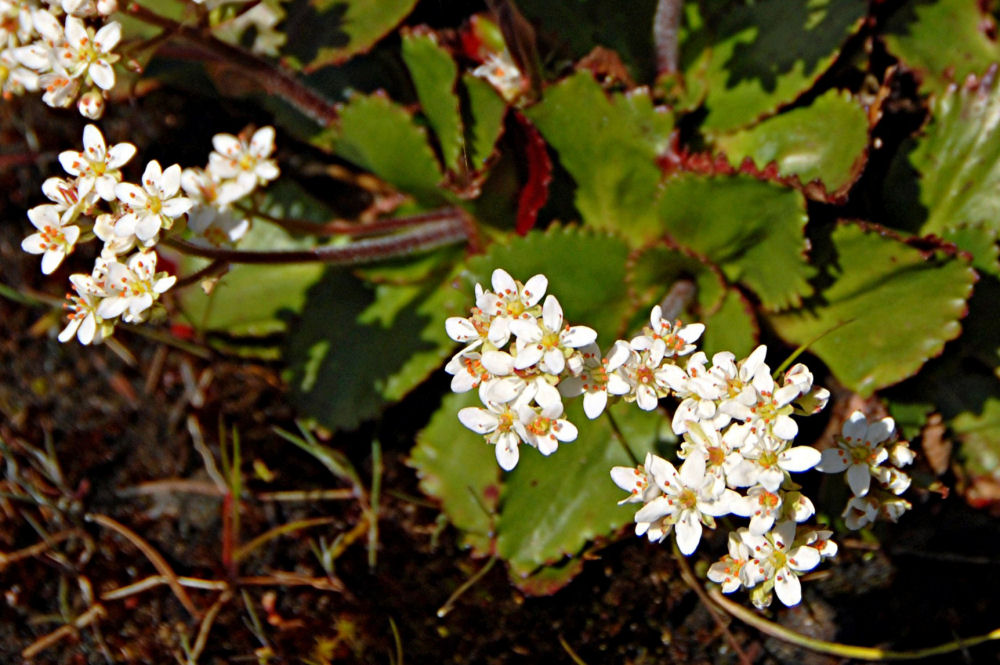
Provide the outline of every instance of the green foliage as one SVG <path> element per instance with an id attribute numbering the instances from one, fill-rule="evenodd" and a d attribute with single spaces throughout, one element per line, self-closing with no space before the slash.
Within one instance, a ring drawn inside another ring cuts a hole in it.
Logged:
<path id="1" fill-rule="evenodd" d="M 991 22 L 978 3 L 961 0 L 910 0 L 901 4 L 888 21 L 883 39 L 890 53 L 900 59 L 905 67 L 914 71 L 921 78 L 921 91 L 938 95 L 944 93 L 952 82 L 961 83 L 968 74 L 980 75 L 991 65 L 1000 61 L 1000 45 L 986 34 Z"/>
<path id="2" fill-rule="evenodd" d="M 994 76 L 979 84 L 952 89 L 930 101 L 931 118 L 922 135 L 907 146 L 899 155 L 888 183 L 886 197 L 896 225 L 913 229 L 919 233 L 944 235 L 969 227 L 982 227 L 995 234 L 1000 228 L 1000 105 Z M 969 249 L 978 256 L 989 252 L 988 245 L 968 234 L 950 236 L 964 249 Z"/>
<path id="3" fill-rule="evenodd" d="M 716 134 L 744 127 L 794 101 L 809 89 L 836 59 L 843 43 L 860 27 L 867 4 L 862 0 L 810 0 L 799 2 L 776 0 L 746 3 L 699 0 L 689 11 L 688 23 L 697 27 L 688 30 L 681 47 L 684 73 L 690 89 L 704 91 L 704 104 L 707 114 L 702 127 L 707 133 Z"/>
<path id="4" fill-rule="evenodd" d="M 926 361 L 940 353 L 945 343 L 959 335 L 966 304 L 976 277 L 974 272 L 963 260 L 936 252 L 926 255 L 892 238 L 866 231 L 854 225 L 841 225 L 834 230 L 828 242 L 816 250 L 828 270 L 815 298 L 799 309 L 770 316 L 768 320 L 784 338 L 796 344 L 808 344 L 811 351 L 821 358 L 842 384 L 864 396 L 914 375 Z"/>
<path id="5" fill-rule="evenodd" d="M 799 192 L 744 176 L 727 176 L 710 178 L 682 175 L 666 181 L 660 202 L 659 215 L 663 231 L 673 242 L 706 257 L 721 269 L 731 281 L 742 283 L 754 291 L 767 309 L 779 309 L 794 305 L 811 292 L 808 281 L 813 272 L 806 259 L 807 244 L 803 235 L 806 218 L 805 203 Z"/>
<path id="6" fill-rule="evenodd" d="M 422 109 L 438 139 L 445 164 L 450 170 L 457 170 L 464 142 L 461 116 L 458 108 L 459 102 L 455 92 L 458 69 L 450 54 L 438 44 L 432 33 L 426 34 L 410 32 L 404 35 L 402 46 L 402 55 L 410 72 Z"/>
<path id="7" fill-rule="evenodd" d="M 447 196 L 438 186 L 444 178 L 437 159 L 428 144 L 425 130 L 417 125 L 405 109 L 379 94 L 367 96 L 358 94 L 341 110 L 339 130 L 333 147 L 336 154 L 372 172 L 403 191 L 412 194 L 418 201 L 431 205 L 442 202 Z"/>
<path id="8" fill-rule="evenodd" d="M 817 180 L 831 193 L 846 191 L 856 181 L 865 165 L 868 142 L 868 115 L 847 93 L 831 90 L 806 107 L 799 107 L 765 120 L 750 128 L 716 138 L 715 145 L 726 153 L 733 165 L 738 165 L 748 156 L 759 168 L 774 162 L 781 176 L 797 176 L 803 184 Z"/>
<path id="9" fill-rule="evenodd" d="M 415 7 L 417 0 L 302 0 L 296 0 L 288 10 L 289 16 L 286 29 L 289 33 L 295 34 L 296 38 L 288 40 L 288 47 L 285 51 L 285 63 L 310 71 L 342 63 L 357 54 L 365 52 L 403 20 Z"/>
<path id="10" fill-rule="evenodd" d="M 650 203 L 656 198 L 660 172 L 655 163 L 657 146 L 669 133 L 651 105 L 625 101 L 622 95 L 607 96 L 589 73 L 580 72 L 547 89 L 541 102 L 526 110 L 527 115 L 558 154 L 561 163 L 576 182 L 576 206 L 584 223 L 595 228 L 618 231 L 628 238 L 640 242 L 656 233 L 655 207 Z"/>

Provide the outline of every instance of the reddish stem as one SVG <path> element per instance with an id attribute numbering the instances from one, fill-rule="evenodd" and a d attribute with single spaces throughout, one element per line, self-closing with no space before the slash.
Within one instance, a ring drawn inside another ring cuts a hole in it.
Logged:
<path id="1" fill-rule="evenodd" d="M 162 28 L 170 34 L 187 42 L 193 47 L 193 55 L 225 62 L 245 73 L 248 78 L 258 83 L 269 93 L 282 97 L 301 112 L 322 126 L 329 126 L 336 122 L 338 115 L 335 105 L 298 80 L 293 73 L 277 65 L 217 39 L 197 28 L 185 25 L 160 15 L 132 1 L 127 10 L 137 18 L 145 22 Z"/>

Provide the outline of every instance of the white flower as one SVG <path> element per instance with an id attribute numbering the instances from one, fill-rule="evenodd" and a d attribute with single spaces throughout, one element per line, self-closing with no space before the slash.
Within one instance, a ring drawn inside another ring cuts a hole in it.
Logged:
<path id="1" fill-rule="evenodd" d="M 76 295 L 67 295 L 67 302 L 63 305 L 67 312 L 68 323 L 58 336 L 59 341 L 64 343 L 76 336 L 79 342 L 85 345 L 101 343 L 105 337 L 110 336 L 113 329 L 112 324 L 106 322 L 98 315 L 97 310 L 104 292 L 89 274 L 73 274 L 69 278 Z"/>
<path id="2" fill-rule="evenodd" d="M 194 202 L 184 196 L 177 196 L 180 186 L 181 168 L 175 164 L 162 171 L 158 162 L 154 160 L 147 165 L 143 175 L 141 188 L 131 183 L 119 183 L 115 188 L 116 197 L 127 206 L 129 211 L 116 221 L 115 232 L 121 237 L 127 237 L 133 234 L 148 247 L 155 243 L 161 228 L 171 228 L 175 219 L 189 210 Z"/>
<path id="3" fill-rule="evenodd" d="M 226 134 L 219 134 L 213 137 L 213 145 L 215 149 L 209 156 L 208 172 L 221 183 L 219 191 L 219 202 L 223 204 L 231 203 L 247 195 L 257 187 L 277 178 L 280 173 L 275 161 L 269 157 L 274 151 L 275 129 L 268 126 L 260 129 L 255 132 L 248 143 L 244 138 Z"/>
<path id="4" fill-rule="evenodd" d="M 98 307 L 97 314 L 100 318 L 109 320 L 120 316 L 125 323 L 136 323 L 144 320 L 147 312 L 158 298 L 174 284 L 176 277 L 169 276 L 164 272 L 156 273 L 156 254 L 151 251 L 144 251 L 133 254 L 125 265 L 117 261 L 108 261 L 106 269 L 106 275 L 103 280 L 97 280 L 107 294 Z"/>
<path id="5" fill-rule="evenodd" d="M 497 348 L 502 348 L 508 343 L 511 332 L 511 324 L 517 320 L 530 320 L 535 318 L 537 305 L 545 294 L 548 283 L 547 277 L 540 274 L 534 275 L 524 285 L 515 280 L 504 269 L 496 269 L 492 274 L 492 292 L 483 290 L 477 284 L 476 306 L 489 324 L 487 340 Z"/>
<path id="6" fill-rule="evenodd" d="M 770 492 L 776 492 L 789 473 L 803 472 L 812 468 L 820 461 L 821 455 L 819 451 L 809 446 L 791 446 L 786 442 L 775 439 L 763 439 L 755 438 L 751 435 L 747 439 L 740 451 L 743 461 L 737 468 L 727 469 L 727 479 L 737 487 L 747 487 L 758 484 Z M 750 429 L 748 425 L 731 425 L 745 432 Z"/>
<path id="7" fill-rule="evenodd" d="M 119 143 L 108 149 L 101 131 L 94 125 L 90 124 L 84 128 L 83 138 L 84 152 L 66 151 L 59 154 L 59 160 L 64 169 L 71 175 L 77 177 L 77 191 L 79 199 L 85 199 L 93 190 L 102 200 L 109 201 L 115 200 L 115 188 L 121 179 L 120 168 L 134 156 L 137 147 L 129 143 Z"/>
<path id="8" fill-rule="evenodd" d="M 836 446 L 823 451 L 822 458 L 817 470 L 827 473 L 840 473 L 846 470 L 848 483 L 855 497 L 863 497 L 869 492 L 871 476 L 879 474 L 878 467 L 889 458 L 889 453 L 882 444 L 894 434 L 895 424 L 892 418 L 884 418 L 869 424 L 862 411 L 854 411 L 844 423 L 841 436 L 835 437 Z"/>
<path id="9" fill-rule="evenodd" d="M 489 54 L 485 62 L 472 71 L 473 76 L 486 79 L 501 95 L 506 101 L 513 101 L 527 89 L 528 82 L 511 58 L 509 53 L 506 49 L 502 52 Z"/>
<path id="10" fill-rule="evenodd" d="M 753 552 L 759 580 L 774 589 L 782 603 L 789 607 L 801 602 L 801 585 L 798 578 L 799 573 L 811 570 L 819 564 L 821 558 L 817 549 L 805 545 L 793 547 L 796 529 L 795 522 L 787 521 L 776 525 L 772 531 L 765 535 L 754 535 L 747 531 L 740 533 L 742 540 Z M 763 596 L 769 601 L 769 594 L 765 587 Z M 759 598 L 754 597 L 755 605 Z"/>
<path id="11" fill-rule="evenodd" d="M 699 455 L 692 455 L 682 464 L 679 472 L 667 461 L 653 467 L 652 476 L 663 495 L 652 500 L 636 513 L 635 522 L 651 523 L 668 516 L 675 529 L 678 548 L 685 555 L 692 554 L 700 542 L 703 522 L 714 529 L 714 518 L 731 513 L 732 504 L 737 495 L 712 478 L 706 476 L 705 459 Z"/>
<path id="12" fill-rule="evenodd" d="M 514 425 L 521 439 L 538 449 L 542 454 L 548 456 L 556 451 L 560 442 L 572 442 L 578 437 L 578 430 L 571 422 L 561 417 L 563 413 L 563 407 L 560 401 L 549 403 L 544 406 L 532 407 L 522 402 L 518 406 L 518 421 Z"/>
<path id="13" fill-rule="evenodd" d="M 749 588 L 755 585 L 754 568 L 751 564 L 753 560 L 753 553 L 737 532 L 730 532 L 728 538 L 728 554 L 715 563 L 711 565 L 707 573 L 708 579 L 720 585 L 723 593 L 733 593 L 743 586 Z"/>
<path id="14" fill-rule="evenodd" d="M 65 20 L 65 43 L 56 48 L 56 56 L 59 64 L 71 78 L 86 77 L 103 90 L 110 90 L 115 85 L 115 74 L 112 66 L 121 56 L 111 52 L 121 39 L 121 24 L 115 21 L 108 22 L 95 33 L 93 29 L 87 27 L 79 17 L 70 15 Z"/>
<path id="15" fill-rule="evenodd" d="M 607 405 L 609 395 L 621 395 L 628 394 L 631 388 L 627 381 L 616 371 L 628 360 L 632 352 L 627 343 L 619 339 L 609 352 L 607 358 L 600 359 L 598 345 L 592 344 L 580 349 L 582 362 L 582 366 L 579 376 L 566 377 L 559 382 L 558 387 L 561 394 L 567 397 L 573 397 L 583 394 L 583 406 L 585 414 L 589 419 L 595 419 L 603 412 Z"/>
<path id="16" fill-rule="evenodd" d="M 647 453 L 644 464 L 638 467 L 617 466 L 612 468 L 610 474 L 613 481 L 621 489 L 629 492 L 629 496 L 619 501 L 619 505 L 639 502 L 648 503 L 661 494 L 657 485 L 652 481 L 651 470 L 654 465 L 662 464 L 667 462 L 651 453 Z"/>
<path id="17" fill-rule="evenodd" d="M 700 338 L 705 329 L 704 325 L 699 323 L 683 326 L 680 321 L 672 323 L 663 319 L 661 306 L 657 305 L 652 308 L 650 315 L 650 326 L 644 328 L 643 334 L 634 338 L 631 342 L 632 348 L 638 351 L 649 350 L 657 365 L 665 357 L 677 357 L 689 354 L 696 348 L 695 341 Z"/>
<path id="18" fill-rule="evenodd" d="M 22 240 L 21 248 L 30 254 L 43 254 L 41 269 L 44 274 L 51 274 L 61 263 L 68 254 L 72 252 L 81 230 L 74 225 L 64 225 L 57 206 L 53 204 L 44 204 L 33 208 L 28 211 L 29 219 L 38 231 Z"/>
<path id="19" fill-rule="evenodd" d="M 576 349 L 593 343 L 598 335 L 595 330 L 585 326 L 563 326 L 563 311 L 556 297 L 550 294 L 546 298 L 543 305 L 541 323 L 536 319 L 519 319 L 512 322 L 511 330 L 517 338 L 516 348 L 515 369 L 523 370 L 538 364 L 543 372 L 555 375 L 561 374 L 566 367 L 566 359 L 571 353 L 570 349 Z"/>

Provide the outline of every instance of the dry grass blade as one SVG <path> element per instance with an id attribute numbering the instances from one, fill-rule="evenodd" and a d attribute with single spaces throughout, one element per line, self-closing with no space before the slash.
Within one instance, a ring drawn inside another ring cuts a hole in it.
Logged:
<path id="1" fill-rule="evenodd" d="M 148 543 L 133 531 L 110 517 L 99 514 L 87 514 L 86 519 L 118 533 L 127 539 L 141 551 L 166 580 L 174 594 L 192 616 L 199 617 L 200 613 L 180 583 L 178 577 L 163 557 Z"/>

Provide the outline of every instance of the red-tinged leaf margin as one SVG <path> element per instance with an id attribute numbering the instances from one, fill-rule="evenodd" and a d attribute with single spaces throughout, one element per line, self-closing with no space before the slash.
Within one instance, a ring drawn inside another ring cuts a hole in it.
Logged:
<path id="1" fill-rule="evenodd" d="M 710 176 L 743 174 L 767 182 L 778 184 L 798 190 L 809 199 L 825 203 L 842 204 L 846 202 L 852 183 L 833 192 L 828 191 L 824 183 L 818 179 L 805 183 L 796 175 L 792 174 L 785 176 L 780 175 L 777 162 L 773 161 L 761 167 L 754 163 L 751 157 L 747 157 L 737 166 L 732 165 L 726 155 L 720 152 L 691 152 L 685 149 L 679 152 L 672 152 L 660 158 L 657 162 L 666 176 L 678 173 L 691 173 Z"/>
<path id="2" fill-rule="evenodd" d="M 518 208 L 515 230 L 517 234 L 523 236 L 535 226 L 539 212 L 548 199 L 548 188 L 552 178 L 553 165 L 543 137 L 528 119 L 521 112 L 514 112 L 514 117 L 524 137 L 522 147 L 524 155 L 524 161 L 527 165 L 527 180 L 519 195 Z"/>

